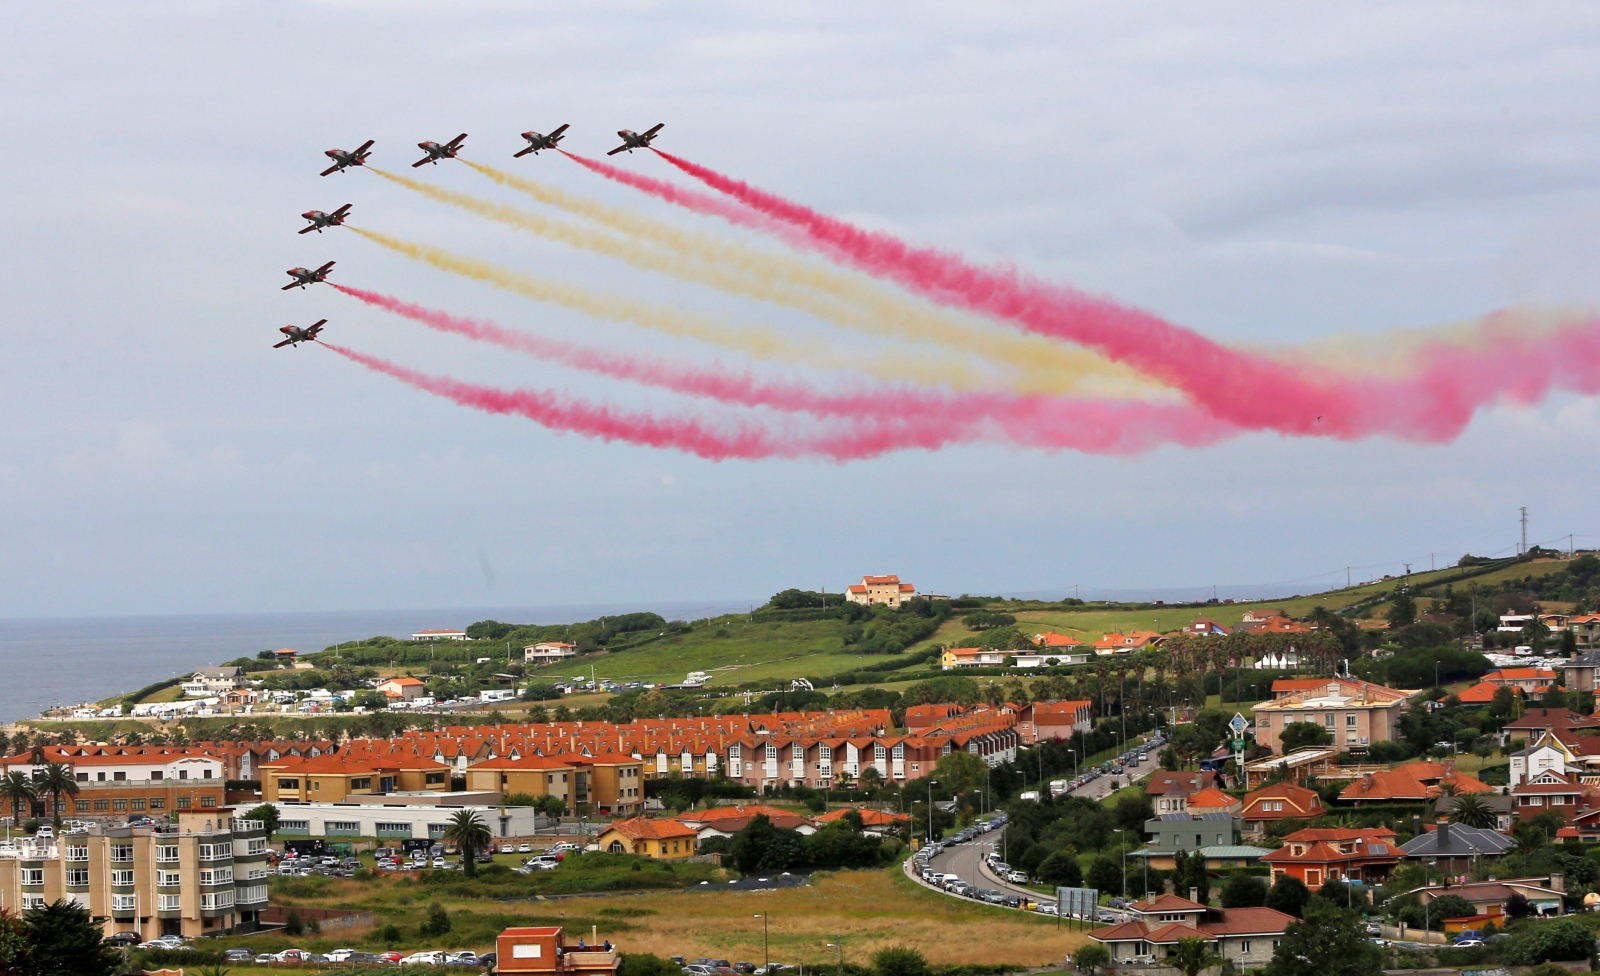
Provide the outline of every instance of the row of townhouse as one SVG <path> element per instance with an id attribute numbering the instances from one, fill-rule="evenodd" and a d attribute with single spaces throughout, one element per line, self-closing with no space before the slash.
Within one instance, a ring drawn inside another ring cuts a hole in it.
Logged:
<path id="1" fill-rule="evenodd" d="M 180 751 L 133 752 L 80 750 L 45 746 L 0 760 L 0 778 L 16 771 L 38 784 L 51 763 L 62 763 L 70 767 L 77 789 L 76 795 L 51 796 L 38 787 L 29 815 L 41 818 L 57 815 L 82 819 L 123 819 L 141 813 L 156 816 L 190 810 L 210 811 L 224 807 L 226 796 L 225 764 L 218 758 L 198 752 Z"/>
<path id="2" fill-rule="evenodd" d="M 815 818 L 760 804 L 744 804 L 682 813 L 674 818 L 655 818 L 637 817 L 615 822 L 595 838 L 600 850 L 617 853 L 631 853 L 658 859 L 677 859 L 693 855 L 702 843 L 719 838 L 730 838 L 760 816 L 766 817 L 774 826 L 794 830 L 803 835 L 815 834 L 818 830 L 852 815 L 860 817 L 862 833 L 872 836 L 885 836 L 910 824 L 909 815 L 864 808 L 840 808 Z"/>
<path id="3" fill-rule="evenodd" d="M 148 940 L 158 935 L 204 936 L 253 931 L 268 900 L 268 840 L 264 822 L 234 818 L 230 808 L 180 811 L 176 824 L 157 826 L 89 826 L 57 836 L 42 835 L 0 842 L 0 909 L 23 911 L 63 899 L 83 905 L 101 924 L 103 933 L 133 932 Z"/>

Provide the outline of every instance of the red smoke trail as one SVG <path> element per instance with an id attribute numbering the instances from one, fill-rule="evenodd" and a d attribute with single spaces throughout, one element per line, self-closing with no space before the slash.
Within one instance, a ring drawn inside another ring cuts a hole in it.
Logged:
<path id="1" fill-rule="evenodd" d="M 599 175 L 699 213 L 719 217 L 733 224 L 763 231 L 802 246 L 816 246 L 803 235 L 795 232 L 786 225 L 744 205 L 732 203 L 722 198 L 680 187 L 672 183 L 636 174 L 601 161 L 583 157 L 559 148 L 557 151 Z"/>
<path id="2" fill-rule="evenodd" d="M 1241 427 L 1351 439 L 1376 433 L 1429 442 L 1448 440 L 1461 432 L 1477 408 L 1504 396 L 1528 403 L 1557 387 L 1593 392 L 1600 369 L 1600 332 L 1592 319 L 1532 341 L 1505 334 L 1502 345 L 1477 354 L 1440 344 L 1418 354 L 1425 367 L 1415 376 L 1394 380 L 1348 378 L 1323 370 L 1297 366 L 1234 350 L 1143 311 L 1032 278 L 1016 270 L 980 268 L 958 256 L 930 248 L 916 248 L 886 233 L 866 231 L 656 149 L 672 165 L 744 204 L 802 231 L 811 245 L 850 266 L 895 281 L 934 300 L 1013 322 L 1033 332 L 1084 344 L 1176 388 L 1219 417 Z M 660 182 L 631 178 L 622 181 L 683 206 L 699 209 L 697 195 L 664 191 Z"/>
<path id="3" fill-rule="evenodd" d="M 1190 406 L 981 393 L 943 394 L 901 389 L 824 394 L 802 383 L 758 379 L 751 375 L 681 367 L 638 356 L 621 355 L 512 330 L 486 320 L 458 316 L 366 290 L 331 283 L 338 291 L 438 330 L 483 341 L 591 372 L 731 404 L 894 425 L 913 447 L 965 438 L 988 421 L 1008 440 L 1020 446 L 1115 454 L 1134 454 L 1168 443 L 1196 446 L 1212 443 L 1238 433 L 1234 427 Z"/>
<path id="4" fill-rule="evenodd" d="M 330 343 L 320 342 L 324 347 L 368 368 L 416 388 L 487 413 L 520 415 L 552 430 L 646 446 L 684 451 L 711 460 L 778 458 L 819 456 L 841 461 L 868 459 L 893 450 L 918 447 L 931 450 L 973 437 L 961 431 L 917 431 L 884 424 L 859 425 L 829 434 L 795 437 L 747 425 L 720 431 L 694 418 L 656 416 L 595 404 L 552 391 L 498 389 L 428 374 Z"/>

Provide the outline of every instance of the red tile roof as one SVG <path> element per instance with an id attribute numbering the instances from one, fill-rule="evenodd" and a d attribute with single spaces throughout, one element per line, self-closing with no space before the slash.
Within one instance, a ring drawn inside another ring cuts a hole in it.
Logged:
<path id="1" fill-rule="evenodd" d="M 684 824 L 672 819 L 649 819 L 641 817 L 637 817 L 613 823 L 609 828 L 633 839 L 686 839 L 697 837 L 696 831 Z"/>

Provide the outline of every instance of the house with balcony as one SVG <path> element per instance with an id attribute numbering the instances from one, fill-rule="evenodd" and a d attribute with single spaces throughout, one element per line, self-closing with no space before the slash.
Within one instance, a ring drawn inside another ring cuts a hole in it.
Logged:
<path id="1" fill-rule="evenodd" d="M 941 665 L 943 670 L 951 670 L 967 667 L 1002 667 L 1015 652 L 1001 649 L 981 648 L 948 648 L 941 654 Z"/>
<path id="2" fill-rule="evenodd" d="M 1308 820 L 1323 815 L 1327 812 L 1317 791 L 1286 782 L 1279 782 L 1248 793 L 1243 800 L 1239 815 L 1245 824 L 1245 836 L 1264 837 L 1267 825 L 1283 820 Z"/>
<path id="3" fill-rule="evenodd" d="M 22 912 L 63 898 L 86 906 L 105 936 L 127 931 L 147 938 L 167 934 L 194 938 L 255 931 L 261 911 L 267 907 L 267 838 L 264 823 L 234 818 L 230 807 L 180 812 L 176 823 L 156 826 L 117 826 L 94 824 L 55 836 L 0 840 L 0 903 Z"/>
<path id="4" fill-rule="evenodd" d="M 244 668 L 238 666 L 200 667 L 187 679 L 180 686 L 186 696 L 193 697 L 211 697 L 218 696 L 245 686 L 246 680 Z"/>
<path id="5" fill-rule="evenodd" d="M 1151 867 L 1170 871 L 1175 865 L 1175 854 L 1181 851 L 1191 855 L 1197 852 L 1204 856 L 1208 867 L 1217 870 L 1256 866 L 1271 849 L 1241 844 L 1242 821 L 1232 812 L 1220 812 L 1166 814 L 1146 821 L 1143 829 L 1151 838 L 1146 847 L 1129 853 L 1129 857 L 1143 860 Z"/>
<path id="6" fill-rule="evenodd" d="M 1281 848 L 1264 856 L 1261 860 L 1270 866 L 1274 880 L 1285 875 L 1297 878 L 1314 892 L 1329 880 L 1375 885 L 1386 881 L 1403 854 L 1394 841 L 1396 834 L 1387 828 L 1354 829 L 1336 828 L 1308 828 L 1286 835 Z"/>
<path id="7" fill-rule="evenodd" d="M 1343 678 L 1327 678 L 1313 686 L 1293 691 L 1254 706 L 1255 734 L 1257 744 L 1281 753 L 1281 733 L 1286 724 L 1309 722 L 1324 726 L 1342 751 L 1361 751 L 1373 743 L 1397 739 L 1400 721 L 1409 702 L 1416 692 L 1388 688 L 1370 682 Z"/>
<path id="8" fill-rule="evenodd" d="M 542 666 L 557 663 L 578 656 L 578 645 L 568 642 L 550 641 L 524 646 L 524 658 L 526 663 L 535 666 Z"/>
<path id="9" fill-rule="evenodd" d="M 846 588 L 845 597 L 849 602 L 867 605 L 884 605 L 898 610 L 904 601 L 912 599 L 917 595 L 914 585 L 903 583 L 897 575 L 884 576 L 863 576 L 859 584 L 851 584 Z"/>

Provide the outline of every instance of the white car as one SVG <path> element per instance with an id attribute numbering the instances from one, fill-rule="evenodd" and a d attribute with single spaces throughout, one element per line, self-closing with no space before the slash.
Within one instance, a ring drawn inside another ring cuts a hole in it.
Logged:
<path id="1" fill-rule="evenodd" d="M 517 848 L 517 853 L 531 853 L 533 849 L 531 844 L 526 842 L 519 845 Z"/>
<path id="2" fill-rule="evenodd" d="M 450 965 L 456 965 L 479 966 L 479 959 L 475 952 L 470 950 L 462 950 L 449 953 L 445 960 L 445 964 Z"/>
<path id="3" fill-rule="evenodd" d="M 358 951 L 353 949 L 345 948 L 340 948 L 332 951 L 326 954 L 328 962 L 345 962 L 349 960 L 350 955 Z"/>
<path id="4" fill-rule="evenodd" d="M 405 957 L 400 960 L 400 965 L 444 965 L 446 957 L 446 953 L 442 951 L 421 951 Z"/>
<path id="5" fill-rule="evenodd" d="M 442 855 L 437 857 L 433 858 L 432 864 L 434 868 L 444 868 L 446 865 L 446 860 Z"/>

